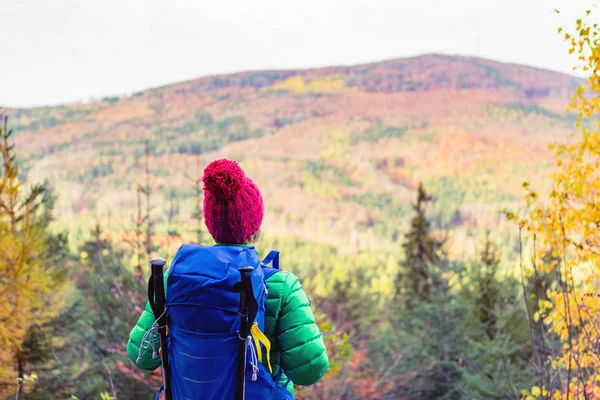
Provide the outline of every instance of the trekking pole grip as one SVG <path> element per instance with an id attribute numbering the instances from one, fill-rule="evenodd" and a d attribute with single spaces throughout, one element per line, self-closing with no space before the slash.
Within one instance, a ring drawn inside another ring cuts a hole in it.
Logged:
<path id="1" fill-rule="evenodd" d="M 165 259 L 160 257 L 156 257 L 151 259 L 150 262 L 152 273 L 158 272 L 162 273 L 163 271 L 164 265 L 166 264 L 166 260 Z"/>
<path id="2" fill-rule="evenodd" d="M 167 261 L 163 258 L 157 257 L 150 260 L 151 269 L 151 273 L 149 289 L 149 301 L 157 319 L 163 313 L 166 301 L 164 291 L 164 273 L 163 269 Z"/>
<path id="3" fill-rule="evenodd" d="M 240 272 L 242 279 L 243 280 L 247 280 L 250 275 L 254 269 L 252 266 L 242 266 L 244 267 L 239 267 L 238 269 Z"/>
<path id="4" fill-rule="evenodd" d="M 240 309 L 239 312 L 241 320 L 240 327 L 240 338 L 245 339 L 248 335 L 249 331 L 248 320 L 247 321 L 249 303 L 248 296 L 251 294 L 247 291 L 251 288 L 250 276 L 254 269 L 252 266 L 244 266 L 238 268 L 241 275 L 240 305 Z"/>
<path id="5" fill-rule="evenodd" d="M 243 266 L 238 268 L 240 272 L 243 275 L 247 273 L 249 273 L 253 271 L 255 269 L 251 266 Z"/>

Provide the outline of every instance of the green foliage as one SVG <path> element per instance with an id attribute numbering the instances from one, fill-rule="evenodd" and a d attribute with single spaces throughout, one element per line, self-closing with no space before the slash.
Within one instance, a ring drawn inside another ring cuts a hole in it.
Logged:
<path id="1" fill-rule="evenodd" d="M 348 333 L 343 331 L 338 327 L 331 323 L 326 315 L 317 311 L 315 318 L 320 329 L 323 334 L 329 358 L 329 368 L 320 382 L 311 387 L 299 387 L 295 392 L 295 398 L 298 400 L 309 400 L 317 398 L 330 398 L 335 395 L 349 394 L 351 392 L 350 388 L 344 389 L 343 386 L 344 380 L 348 377 L 351 367 L 352 358 L 354 351 L 352 343 L 350 342 Z"/>
<path id="2" fill-rule="evenodd" d="M 431 267 L 439 264 L 443 241 L 433 238 L 430 233 L 430 224 L 425 215 L 425 205 L 433 199 L 426 193 L 422 184 L 418 188 L 416 203 L 413 207 L 416 214 L 411 221 L 411 226 L 405 237 L 405 241 L 402 245 L 404 251 L 405 259 L 400 265 L 397 281 L 397 294 L 404 299 L 405 306 L 410 307 L 414 301 L 423 301 L 428 297 L 433 287 L 437 286 L 436 278 Z"/>
<path id="3" fill-rule="evenodd" d="M 513 277 L 501 279 L 499 275 L 501 263 L 501 258 L 496 244 L 492 242 L 491 237 L 488 233 L 483 241 L 478 259 L 470 262 L 466 265 L 461 279 L 462 283 L 458 296 L 459 300 L 468 305 L 469 309 L 464 313 L 474 322 L 470 324 L 468 339 L 469 356 L 465 360 L 465 388 L 477 398 L 504 398 L 513 396 L 515 390 L 530 386 L 536 378 L 531 362 L 532 349 L 527 318 L 521 306 L 522 297 L 520 283 Z"/>
<path id="4" fill-rule="evenodd" d="M 353 180 L 339 167 L 330 163 L 322 159 L 317 160 L 309 160 L 306 162 L 305 169 L 311 176 L 318 180 L 323 180 L 327 179 L 327 181 L 333 184 L 339 184 L 347 186 L 356 186 L 359 184 Z"/>
<path id="5" fill-rule="evenodd" d="M 45 324 L 32 327 L 24 343 L 24 350 L 27 355 L 28 371 L 39 376 L 34 382 L 26 385 L 27 399 L 36 400 L 57 400 L 66 398 L 80 387 L 76 379 L 85 368 L 84 363 L 86 359 L 82 356 L 86 350 L 82 342 L 78 340 L 74 331 L 78 326 L 80 319 L 84 317 L 85 311 L 76 301 L 72 301 L 60 313 L 56 318 Z"/>
<path id="6" fill-rule="evenodd" d="M 102 101 L 110 104 L 114 104 L 118 102 L 121 99 L 117 96 L 110 96 L 108 97 L 104 97 L 103 96 Z"/>
<path id="7" fill-rule="evenodd" d="M 455 360 L 460 356 L 466 347 L 464 331 L 470 324 L 468 319 L 462 318 L 467 308 L 465 304 L 457 301 L 450 281 L 441 278 L 447 278 L 461 270 L 461 265 L 451 263 L 439 257 L 436 265 L 429 265 L 428 274 L 433 277 L 429 292 L 422 300 L 406 302 L 399 299 L 389 303 L 386 322 L 380 324 L 370 348 L 373 355 L 372 362 L 392 377 L 393 387 L 392 392 L 398 398 L 441 399 L 460 399 L 462 394 L 460 384 L 462 377 L 462 372 Z"/>
<path id="8" fill-rule="evenodd" d="M 362 205 L 372 208 L 384 210 L 389 210 L 392 212 L 397 213 L 400 211 L 407 212 L 410 208 L 403 202 L 397 199 L 392 193 L 378 192 L 367 192 L 351 198 L 350 199 Z"/>
<path id="9" fill-rule="evenodd" d="M 390 398 L 451 399 L 498 399 L 511 398 L 522 389 L 530 386 L 536 375 L 531 361 L 533 356 L 526 314 L 521 309 L 520 283 L 512 278 L 500 278 L 501 257 L 490 236 L 484 238 L 478 259 L 467 262 L 451 262 L 441 250 L 442 242 L 430 237 L 429 224 L 423 205 L 431 200 L 421 187 L 418 194 L 410 230 L 405 235 L 404 246 L 405 260 L 401 263 L 397 284 L 399 296 L 385 302 L 376 330 L 372 331 L 369 349 L 369 360 L 377 374 L 391 377 Z"/>
<path id="10" fill-rule="evenodd" d="M 364 223 L 364 227 L 373 231 L 381 238 L 396 242 L 400 236 L 400 232 L 408 226 L 407 218 L 410 214 L 411 209 L 407 204 L 400 200 L 391 193 L 379 192 L 367 192 L 363 194 L 350 196 L 345 200 L 355 202 L 366 207 L 371 211 L 370 218 Z"/>
<path id="11" fill-rule="evenodd" d="M 23 394 L 26 386 L 38 379 L 31 380 L 30 366 L 31 358 L 36 357 L 27 345 L 28 338 L 37 327 L 45 324 L 58 314 L 62 305 L 66 274 L 64 269 L 60 264 L 60 254 L 54 254 L 49 251 L 62 248 L 65 238 L 61 236 L 52 237 L 49 230 L 54 202 L 54 198 L 47 182 L 33 185 L 26 190 L 24 182 L 19 179 L 19 167 L 12 142 L 12 130 L 8 130 L 8 118 L 4 116 L 0 128 L 0 300 L 2 306 L 0 313 L 0 362 L 4 366 L 0 371 L 0 396 L 16 391 L 17 395 Z"/>
<path id="12" fill-rule="evenodd" d="M 285 71 L 270 71 L 268 72 L 257 72 L 242 74 L 231 75 L 226 77 L 212 77 L 212 78 L 199 81 L 197 85 L 199 89 L 206 89 L 223 88 L 238 87 L 243 88 L 250 87 L 258 89 L 269 86 L 276 82 L 286 79 L 293 72 Z"/>
<path id="13" fill-rule="evenodd" d="M 364 133 L 359 136 L 357 134 L 353 138 L 353 145 L 361 141 L 367 141 L 365 142 L 375 143 L 383 139 L 390 138 L 399 138 L 404 136 L 408 132 L 409 128 L 408 126 L 402 127 L 384 126 L 379 121 L 376 126 L 368 130 Z"/>
<path id="14" fill-rule="evenodd" d="M 497 183 L 483 173 L 476 177 L 469 178 L 457 176 L 443 176 L 435 180 L 428 181 L 424 182 L 438 200 L 444 201 L 448 195 L 454 194 L 451 201 L 455 204 L 459 204 L 477 202 L 485 202 L 483 203 L 495 202 L 514 201 L 517 197 L 508 193 Z"/>
<path id="15" fill-rule="evenodd" d="M 110 175 L 114 172 L 113 168 L 113 164 L 111 162 L 99 163 L 95 163 L 90 169 L 86 171 L 85 179 L 86 183 L 89 183 L 95 179 Z"/>
<path id="16" fill-rule="evenodd" d="M 500 261 L 498 253 L 494 245 L 490 240 L 488 231 L 484 244 L 484 247 L 480 255 L 481 260 L 480 265 L 476 272 L 472 275 L 472 279 L 476 282 L 476 287 L 475 291 L 476 295 L 475 302 L 479 306 L 478 315 L 480 321 L 488 337 L 492 339 L 496 333 L 497 329 L 497 317 L 495 311 L 497 305 L 497 301 L 500 296 L 501 290 L 500 283 L 497 278 L 498 269 Z"/>
<path id="17" fill-rule="evenodd" d="M 488 105 L 488 110 L 492 113 L 496 110 L 516 111 L 526 117 L 532 115 L 537 115 L 542 116 L 553 119 L 562 119 L 560 115 L 550 111 L 542 107 L 535 104 L 511 103 L 513 104 L 492 105 Z"/>
<path id="18" fill-rule="evenodd" d="M 419 140 L 423 142 L 432 143 L 435 141 L 435 135 L 432 133 L 427 133 L 419 136 Z"/>
<path id="19" fill-rule="evenodd" d="M 43 107 L 27 109 L 20 109 L 15 111 L 13 115 L 15 125 L 14 126 L 15 131 L 28 130 L 34 131 L 45 128 L 50 128 L 65 124 L 92 113 L 90 108 L 78 108 L 63 106 L 56 107 Z"/>
<path id="20" fill-rule="evenodd" d="M 140 269 L 132 271 L 123 264 L 123 260 L 127 259 L 127 255 L 120 250 L 115 249 L 111 243 L 101 238 L 101 233 L 98 227 L 92 239 L 81 246 L 80 259 L 81 275 L 77 279 L 80 290 L 80 307 L 85 313 L 79 321 L 79 327 L 75 329 L 76 340 L 87 348 L 86 373 L 77 380 L 77 394 L 86 398 L 96 397 L 110 388 L 111 396 L 120 393 L 127 393 L 130 398 L 142 398 L 151 396 L 154 389 L 137 380 L 133 374 L 126 374 L 127 370 L 132 368 L 125 352 L 125 348 L 130 330 L 134 326 L 145 303 L 146 283 Z M 150 381 L 148 374 L 141 374 Z"/>
<path id="21" fill-rule="evenodd" d="M 96 399 L 103 398 L 150 398 L 157 388 L 158 380 L 149 374 L 135 371 L 124 351 L 130 329 L 134 326 L 145 300 L 146 283 L 140 271 L 132 271 L 122 263 L 129 257 L 121 251 L 114 248 L 112 243 L 101 238 L 101 231 L 97 228 L 92 239 L 81 245 L 79 256 L 68 256 L 63 262 L 70 260 L 77 265 L 73 278 L 78 288 L 71 295 L 70 302 L 54 320 L 30 330 L 25 346 L 29 371 L 37 374 L 38 379 L 27 387 L 27 399 L 38 400 L 56 400 L 68 398 Z"/>
<path id="22" fill-rule="evenodd" d="M 432 205 L 431 212 L 434 217 L 433 221 L 438 228 L 445 229 L 449 229 L 462 222 L 462 217 L 460 213 L 460 209 L 462 205 L 467 204 L 495 203 L 512 201 L 516 200 L 517 197 L 507 192 L 505 188 L 494 180 L 492 176 L 483 170 L 478 176 L 442 176 L 435 179 L 429 179 L 424 181 L 436 202 Z"/>
<path id="23" fill-rule="evenodd" d="M 392 295 L 393 289 L 392 279 L 397 268 L 387 254 L 383 256 L 375 253 L 365 252 L 353 255 L 343 255 L 334 247 L 261 234 L 260 242 L 255 246 L 265 252 L 271 249 L 278 249 L 281 253 L 282 267 L 298 276 L 316 308 L 320 310 L 326 310 L 331 322 L 338 326 L 346 324 L 367 329 L 370 324 L 378 318 L 377 305 Z"/>
<path id="24" fill-rule="evenodd" d="M 475 297 L 467 298 L 467 294 L 478 294 L 476 287 L 460 284 L 461 280 L 470 276 L 468 271 L 460 264 L 447 264 L 442 268 L 443 263 L 437 266 L 439 271 L 456 278 L 448 280 L 453 284 L 438 286 L 425 301 L 415 302 L 413 309 L 393 308 L 389 322 L 381 325 L 371 346 L 372 362 L 391 375 L 396 384 L 392 391 L 397 398 L 450 399 L 495 399 L 514 398 L 514 392 L 527 387 L 535 380 L 535 373 L 531 361 L 531 344 L 528 338 L 527 320 L 516 300 L 519 296 L 519 287 L 516 281 L 500 283 L 503 293 L 495 293 L 495 306 L 491 313 L 496 321 L 493 338 L 488 337 L 489 325 L 480 324 L 479 315 L 482 306 Z M 507 299 L 514 301 L 506 303 Z"/>
<path id="25" fill-rule="evenodd" d="M 195 154 L 202 154 L 216 150 L 228 143 L 262 137 L 267 133 L 257 129 L 253 130 L 249 129 L 244 118 L 240 116 L 236 116 L 215 121 L 208 113 L 199 110 L 192 121 L 174 129 L 174 132 L 179 135 L 177 151 L 180 153 Z"/>

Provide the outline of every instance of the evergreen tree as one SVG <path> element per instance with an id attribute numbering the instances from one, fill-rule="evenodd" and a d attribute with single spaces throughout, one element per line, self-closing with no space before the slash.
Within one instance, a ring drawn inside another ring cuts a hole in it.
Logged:
<path id="1" fill-rule="evenodd" d="M 433 200 L 425 191 L 421 183 L 418 188 L 416 203 L 412 206 L 416 214 L 412 219 L 409 230 L 402 245 L 404 253 L 404 259 L 400 264 L 397 280 L 397 295 L 404 299 L 404 304 L 409 308 L 414 301 L 421 301 L 427 298 L 432 288 L 436 284 L 432 272 L 432 266 L 440 262 L 440 252 L 444 242 L 431 236 L 430 223 L 426 216 L 426 205 Z"/>
<path id="2" fill-rule="evenodd" d="M 403 241 L 404 259 L 400 262 L 396 285 L 396 298 L 392 307 L 389 324 L 382 329 L 376 343 L 375 359 L 384 364 L 392 361 L 390 373 L 396 376 L 396 386 L 391 392 L 398 398 L 441 399 L 459 399 L 461 394 L 456 383 L 461 380 L 461 372 L 454 361 L 457 349 L 464 347 L 464 337 L 461 331 L 459 317 L 462 313 L 462 305 L 457 303 L 449 282 L 449 277 L 456 272 L 458 266 L 448 260 L 443 250 L 444 241 L 436 238 L 432 234 L 429 221 L 426 215 L 426 205 L 433 200 L 426 192 L 423 186 L 419 185 L 416 202 L 413 207 L 415 214 Z"/>
<path id="3" fill-rule="evenodd" d="M 485 332 L 490 339 L 493 339 L 496 333 L 497 323 L 497 317 L 496 308 L 500 299 L 500 283 L 497 278 L 497 274 L 500 261 L 498 250 L 490 238 L 489 230 L 486 234 L 483 248 L 480 254 L 480 264 L 478 269 L 476 282 L 475 301 L 478 307 L 478 318 L 484 328 Z"/>
<path id="4" fill-rule="evenodd" d="M 87 374 L 86 365 L 86 349 L 78 339 L 76 335 L 77 328 L 85 313 L 79 302 L 72 302 L 66 307 L 52 320 L 42 324 L 31 327 L 23 344 L 23 352 L 26 356 L 28 375 L 34 377 L 30 382 L 25 382 L 26 400 L 60 400 L 70 398 L 72 394 L 76 393 L 80 383 L 79 379 Z"/>
<path id="5" fill-rule="evenodd" d="M 78 340 L 86 349 L 87 372 L 84 379 L 80 379 L 77 385 L 78 391 L 76 395 L 81 398 L 96 398 L 104 391 L 114 397 L 119 398 L 119 394 L 126 394 L 127 398 L 149 398 L 156 389 L 160 386 L 156 374 L 144 373 L 131 364 L 124 349 L 131 331 L 141 313 L 141 308 L 146 302 L 147 284 L 139 275 L 139 271 L 132 271 L 123 264 L 126 254 L 108 241 L 102 238 L 100 227 L 96 226 L 92 239 L 83 244 L 80 249 L 82 273 L 77 282 L 81 292 L 81 306 L 85 311 L 78 330 Z"/>
<path id="6" fill-rule="evenodd" d="M 527 317 L 522 308 L 522 284 L 514 277 L 499 278 L 502 256 L 497 246 L 492 240 L 490 232 L 486 232 L 478 257 L 469 263 L 462 276 L 462 283 L 458 296 L 460 302 L 466 306 L 463 328 L 468 345 L 458 355 L 463 366 L 463 389 L 475 398 L 503 399 L 508 398 L 519 398 L 518 394 L 521 389 L 529 387 L 534 383 L 535 374 L 532 362 L 532 347 Z"/>
<path id="7" fill-rule="evenodd" d="M 74 280 L 78 289 L 72 296 L 69 306 L 53 320 L 32 330 L 26 341 L 26 346 L 35 357 L 30 360 L 34 366 L 30 371 L 36 374 L 36 382 L 29 383 L 27 399 L 36 400 L 60 400 L 74 396 L 79 399 L 118 398 L 129 399 L 150 398 L 160 385 L 159 378 L 156 373 L 146 373 L 134 367 L 126 355 L 125 348 L 129 333 L 138 318 L 145 300 L 146 284 L 135 273 L 124 266 L 125 252 L 116 249 L 114 243 L 103 238 L 98 224 L 91 238 L 79 247 L 79 256 L 72 259 L 79 264 Z"/>
<path id="8" fill-rule="evenodd" d="M 15 382 L 17 397 L 25 393 L 25 383 L 35 379 L 28 370 L 33 355 L 23 344 L 32 329 L 49 321 L 60 312 L 62 307 L 64 282 L 66 275 L 64 266 L 60 264 L 54 251 L 55 240 L 61 240 L 51 236 L 48 231 L 53 201 L 47 182 L 34 185 L 26 193 L 23 182 L 19 179 L 19 169 L 14 152 L 14 145 L 9 143 L 13 132 L 7 129 L 7 116 L 0 128 L 0 156 L 2 160 L 0 167 L 0 302 L 3 306 L 0 310 L 0 366 L 0 395 L 15 394 Z"/>

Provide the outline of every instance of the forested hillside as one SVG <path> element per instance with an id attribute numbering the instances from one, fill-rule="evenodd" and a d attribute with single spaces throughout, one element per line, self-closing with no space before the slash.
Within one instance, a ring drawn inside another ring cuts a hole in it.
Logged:
<path id="1" fill-rule="evenodd" d="M 523 180 L 545 177 L 549 170 L 547 145 L 570 134 L 574 121 L 561 116 L 578 82 L 575 78 L 542 70 L 472 58 L 432 55 L 365 65 L 301 71 L 269 71 L 210 77 L 144 91 L 128 97 L 108 97 L 94 103 L 9 111 L 25 172 L 34 180 L 48 179 L 62 192 L 55 208 L 73 234 L 87 232 L 100 219 L 109 231 L 118 230 L 119 221 L 130 217 L 136 207 L 136 184 L 145 184 L 145 145 L 149 144 L 149 171 L 154 188 L 153 204 L 160 235 L 171 228 L 185 232 L 195 205 L 193 180 L 198 178 L 197 161 L 203 167 L 210 159 L 225 156 L 238 160 L 258 182 L 268 200 L 266 225 L 270 233 L 352 249 L 391 248 L 406 224 L 417 185 L 422 181 L 437 200 L 433 216 L 435 228 L 450 228 L 462 243 L 472 228 L 499 227 L 498 211 L 521 197 Z"/>

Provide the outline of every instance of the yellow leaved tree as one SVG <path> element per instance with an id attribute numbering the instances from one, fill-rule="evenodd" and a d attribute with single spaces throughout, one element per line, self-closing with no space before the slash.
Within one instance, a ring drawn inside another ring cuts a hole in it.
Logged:
<path id="1" fill-rule="evenodd" d="M 528 216 L 519 221 L 521 228 L 532 236 L 533 262 L 532 275 L 540 282 L 544 280 L 549 284 L 539 288 L 543 293 L 525 293 L 536 300 L 530 311 L 530 325 L 536 353 L 536 365 L 539 381 L 531 390 L 522 393 L 525 399 L 600 399 L 600 123 L 597 118 L 600 111 L 600 30 L 597 24 L 578 19 L 575 32 L 566 33 L 559 29 L 571 46 L 570 53 L 577 56 L 579 70 L 585 71 L 588 80 L 575 93 L 569 111 L 578 113 L 577 128 L 579 134 L 575 143 L 555 145 L 556 172 L 552 176 L 553 189 L 547 196 L 540 196 L 530 189 L 527 196 Z M 592 18 L 588 10 L 586 18 Z M 534 334 L 536 325 L 540 330 Z"/>
<path id="2" fill-rule="evenodd" d="M 7 118 L 3 117 L 0 126 L 0 158 L 2 162 L 0 169 L 0 366 L 0 397 L 16 393 L 17 397 L 22 393 L 27 382 L 36 378 L 33 374 L 29 375 L 27 369 L 28 354 L 23 351 L 23 343 L 30 328 L 42 324 L 58 314 L 61 289 L 65 274 L 61 267 L 48 262 L 50 255 L 47 247 L 49 235 L 47 229 L 50 219 L 48 206 L 51 201 L 47 185 L 34 185 L 29 191 L 25 190 L 23 183 L 19 178 L 19 171 L 13 151 L 14 147 L 9 141 L 12 132 L 7 130 Z"/>

